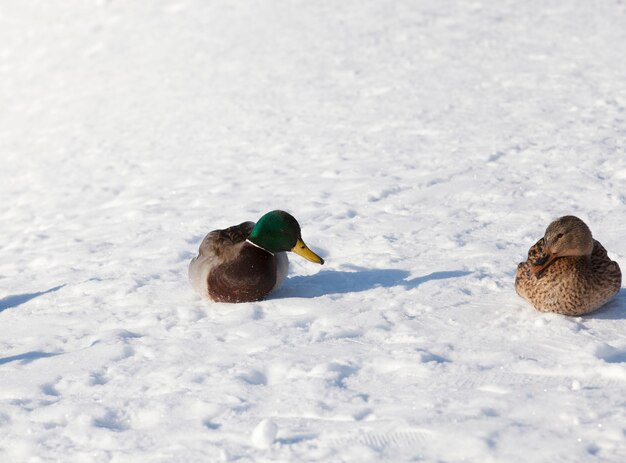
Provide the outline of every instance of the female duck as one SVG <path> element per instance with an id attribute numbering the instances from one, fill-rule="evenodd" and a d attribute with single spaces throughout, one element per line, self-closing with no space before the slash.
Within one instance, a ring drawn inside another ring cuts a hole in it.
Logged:
<path id="1" fill-rule="evenodd" d="M 610 260 L 604 247 L 597 241 L 593 239 L 590 229 L 581 219 L 573 216 L 564 216 L 551 223 L 546 230 L 543 238 L 530 248 L 527 261 L 520 263 L 517 268 L 515 287 L 518 294 L 540 311 L 575 316 L 587 314 L 597 309 L 614 297 L 621 287 L 621 272 L 617 263 Z"/>
<path id="2" fill-rule="evenodd" d="M 300 227 L 295 218 L 286 212 L 277 210 L 265 214 L 257 223 L 247 222 L 221 230 L 212 231 L 205 236 L 199 248 L 199 255 L 192 259 L 189 266 L 189 279 L 192 286 L 200 295 L 218 302 L 247 302 L 260 300 L 279 286 L 287 275 L 288 265 L 287 251 L 291 251 L 315 263 L 324 264 L 323 259 L 309 249 L 302 240 Z"/>

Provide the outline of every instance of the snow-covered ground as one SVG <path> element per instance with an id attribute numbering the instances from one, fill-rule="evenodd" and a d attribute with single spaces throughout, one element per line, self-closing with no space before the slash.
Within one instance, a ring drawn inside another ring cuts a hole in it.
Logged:
<path id="1" fill-rule="evenodd" d="M 616 261 L 626 268 L 626 5 L 623 0 L 365 1 L 163 0 L 159 1 L 3 0 L 0 6 L 0 462 L 393 461 L 551 462 L 626 462 L 626 289 L 601 311 L 581 319 L 537 313 L 514 293 L 514 269 L 553 218 L 568 213 L 582 217 Z M 235 305 L 206 303 L 194 295 L 187 282 L 187 266 L 206 231 L 257 218 L 279 207 L 298 217 L 306 243 L 327 260 L 322 268 L 293 255 L 290 279 L 268 301 Z"/>

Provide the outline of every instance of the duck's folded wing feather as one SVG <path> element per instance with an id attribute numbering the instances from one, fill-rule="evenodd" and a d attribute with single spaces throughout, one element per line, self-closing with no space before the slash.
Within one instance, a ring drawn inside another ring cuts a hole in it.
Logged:
<path id="1" fill-rule="evenodd" d="M 235 246 L 246 240 L 254 227 L 254 222 L 245 222 L 241 224 L 221 230 L 215 230 L 207 234 L 200 245 L 199 251 L 199 255 L 192 259 L 189 266 L 189 279 L 192 287 L 203 297 L 209 297 L 208 290 L 208 277 L 210 270 L 222 261 L 236 254 L 237 250 Z"/>
<path id="2" fill-rule="evenodd" d="M 224 251 L 246 240 L 252 231 L 255 225 L 254 222 L 249 221 L 225 229 L 212 231 L 207 234 L 201 243 L 199 251 L 201 255 L 207 256 L 212 255 L 217 256 L 221 255 Z"/>
<path id="3" fill-rule="evenodd" d="M 594 245 L 592 253 L 592 259 L 608 259 L 608 255 L 606 250 L 599 241 L 598 241 L 594 239 Z"/>
<path id="4" fill-rule="evenodd" d="M 529 249 L 527 261 L 532 263 L 538 259 L 543 255 L 544 251 L 544 238 L 541 238 Z"/>

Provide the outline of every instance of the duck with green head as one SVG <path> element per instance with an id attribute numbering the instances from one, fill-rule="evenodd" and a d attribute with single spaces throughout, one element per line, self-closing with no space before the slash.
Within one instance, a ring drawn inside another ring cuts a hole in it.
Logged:
<path id="1" fill-rule="evenodd" d="M 247 302 L 260 300 L 279 286 L 287 275 L 288 265 L 287 251 L 291 251 L 315 263 L 323 264 L 324 260 L 308 248 L 302 239 L 300 226 L 294 217 L 285 211 L 275 210 L 266 214 L 256 223 L 246 222 L 221 230 L 215 230 L 207 234 L 200 245 L 198 256 L 192 259 L 189 266 L 189 277 L 192 287 L 202 296 L 217 302 Z"/>

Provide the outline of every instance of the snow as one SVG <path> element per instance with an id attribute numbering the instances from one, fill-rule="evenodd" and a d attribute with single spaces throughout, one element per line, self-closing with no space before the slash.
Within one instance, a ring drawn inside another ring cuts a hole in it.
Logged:
<path id="1" fill-rule="evenodd" d="M 271 419 L 265 419 L 259 423 L 254 430 L 251 437 L 252 443 L 259 448 L 264 449 L 270 448 L 274 444 L 276 437 L 278 429 L 276 425 Z"/>
<path id="2" fill-rule="evenodd" d="M 572 213 L 584 219 L 612 257 L 625 269 L 626 145 L 626 5 L 622 0 L 474 1 L 347 1 L 165 0 L 157 1 L 7 0 L 0 3 L 0 184 L 2 239 L 0 251 L 0 461 L 129 462 L 251 461 L 626 462 L 626 289 L 602 310 L 581 319 L 537 313 L 514 293 L 515 267 L 553 218 Z M 251 220 L 280 207 L 300 221 L 305 242 L 327 261 L 322 268 L 293 255 L 286 285 L 264 302 L 232 305 L 204 303 L 187 285 L 187 265 L 207 231 Z"/>

